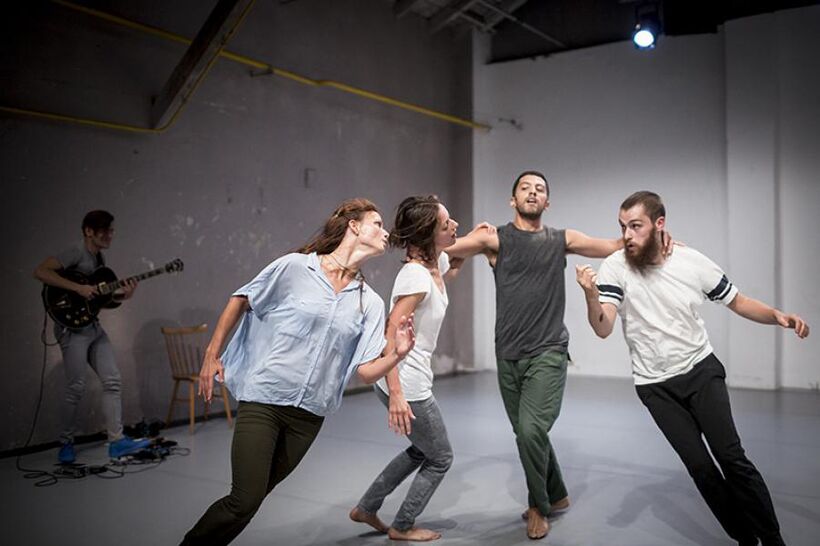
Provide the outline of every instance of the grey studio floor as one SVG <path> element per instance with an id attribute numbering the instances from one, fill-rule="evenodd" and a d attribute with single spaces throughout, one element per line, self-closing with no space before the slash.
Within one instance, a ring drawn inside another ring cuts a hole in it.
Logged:
<path id="1" fill-rule="evenodd" d="M 641 405 L 629 380 L 570 377 L 561 416 L 552 434 L 573 503 L 571 510 L 552 521 L 551 533 L 541 544 L 594 546 L 731 545 L 697 493 L 688 475 Z M 186 426 L 164 431 L 165 436 L 190 449 L 189 456 L 170 458 L 155 468 L 110 481 L 94 477 L 38 488 L 15 470 L 13 457 L 0 460 L 0 475 L 3 485 L 2 544 L 51 545 L 174 545 L 212 501 L 226 493 L 230 483 L 229 448 L 232 434 L 224 419 L 213 419 L 199 425 L 192 436 Z M 270 495 L 235 545 L 388 545 L 392 541 L 348 520 L 347 514 L 374 476 L 407 442 L 386 429 L 386 412 L 371 392 L 346 397 L 340 412 L 327 420 L 318 439 L 297 470 Z M 504 414 L 492 371 L 438 379 L 434 390 L 444 415 L 455 454 L 454 464 L 417 523 L 443 532 L 438 544 L 522 545 L 535 543 L 526 538 L 524 522 L 518 518 L 526 502 L 526 492 L 511 430 Z M 816 392 L 771 392 L 731 390 L 736 422 L 748 453 L 768 482 L 788 545 L 820 545 L 820 395 Z M 101 444 L 81 445 L 80 460 L 91 464 L 105 461 L 105 447 Z M 407 483 L 390 497 L 379 514 L 389 523 L 407 489 Z M 48 467 L 57 455 L 54 450 L 25 456 L 24 465 Z"/>

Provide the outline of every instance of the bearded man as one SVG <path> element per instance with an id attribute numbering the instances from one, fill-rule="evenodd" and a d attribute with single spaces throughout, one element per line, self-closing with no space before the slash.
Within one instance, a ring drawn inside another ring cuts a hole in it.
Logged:
<path id="1" fill-rule="evenodd" d="M 792 329 L 801 339 L 809 335 L 809 327 L 798 315 L 788 314 L 741 294 L 717 265 L 704 255 L 689 247 L 677 248 L 673 255 L 666 256 L 660 250 L 660 234 L 665 229 L 666 210 L 659 195 L 642 190 L 628 197 L 620 207 L 619 221 L 623 235 L 624 248 L 605 259 L 597 275 L 589 265 L 576 267 L 577 281 L 585 292 L 589 323 L 599 337 L 605 338 L 612 332 L 616 314 L 620 316 L 632 363 L 633 376 L 638 396 L 681 459 L 700 493 L 727 534 L 741 545 L 779 546 L 784 544 L 770 495 L 762 476 L 745 454 L 733 422 L 723 366 L 713 353 L 703 321 L 694 309 L 707 299 L 724 305 L 745 319 Z"/>

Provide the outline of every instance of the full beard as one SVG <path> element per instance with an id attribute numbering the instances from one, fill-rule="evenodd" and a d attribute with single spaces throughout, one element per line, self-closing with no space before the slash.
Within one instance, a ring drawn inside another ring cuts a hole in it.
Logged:
<path id="1" fill-rule="evenodd" d="M 527 220 L 534 221 L 538 220 L 541 218 L 544 209 L 541 209 L 536 212 L 528 211 L 521 206 L 517 206 L 516 209 L 518 215 Z"/>
<path id="2" fill-rule="evenodd" d="M 639 273 L 644 274 L 649 266 L 654 264 L 660 252 L 660 244 L 657 229 L 653 227 L 651 234 L 647 241 L 643 246 L 639 248 L 637 253 L 633 254 L 629 250 L 625 250 L 624 254 L 627 262 L 632 268 L 636 269 Z"/>

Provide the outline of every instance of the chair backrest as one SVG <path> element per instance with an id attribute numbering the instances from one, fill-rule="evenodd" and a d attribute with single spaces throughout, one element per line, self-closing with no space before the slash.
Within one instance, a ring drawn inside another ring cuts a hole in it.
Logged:
<path id="1" fill-rule="evenodd" d="M 160 327 L 164 336 L 172 375 L 176 378 L 188 378 L 199 373 L 205 348 L 208 341 L 207 337 L 208 327 L 206 323 L 190 327 Z"/>

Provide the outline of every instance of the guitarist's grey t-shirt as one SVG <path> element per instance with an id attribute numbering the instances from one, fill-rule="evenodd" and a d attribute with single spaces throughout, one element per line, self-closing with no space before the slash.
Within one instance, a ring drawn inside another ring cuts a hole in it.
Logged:
<path id="1" fill-rule="evenodd" d="M 91 275 L 95 270 L 104 265 L 104 259 L 101 251 L 96 256 L 87 250 L 83 243 L 66 248 L 55 256 L 64 269 L 69 269 L 74 270 L 85 275 Z"/>
<path id="2" fill-rule="evenodd" d="M 63 269 L 68 269 L 76 271 L 85 275 L 91 275 L 95 270 L 104 265 L 104 260 L 102 252 L 98 252 L 96 256 L 87 250 L 84 243 L 69 247 L 58 253 L 55 257 L 61 265 Z M 97 322 L 96 317 L 92 323 L 78 330 L 70 329 L 75 332 L 83 331 L 92 327 Z M 55 335 L 59 335 L 57 332 L 65 329 L 55 322 Z"/>

